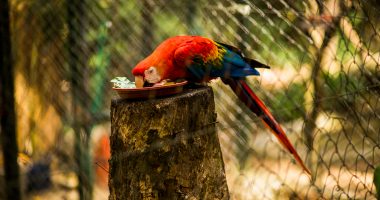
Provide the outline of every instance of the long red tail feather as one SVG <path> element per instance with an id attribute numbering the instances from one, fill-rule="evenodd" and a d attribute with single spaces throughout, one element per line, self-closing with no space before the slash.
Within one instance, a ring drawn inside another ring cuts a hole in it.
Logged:
<path id="1" fill-rule="evenodd" d="M 264 123 L 272 132 L 276 136 L 280 142 L 294 157 L 297 162 L 303 169 L 305 171 L 311 176 L 311 172 L 305 165 L 300 157 L 287 137 L 284 131 L 272 115 L 264 104 L 256 95 L 248 85 L 244 79 L 237 80 L 233 79 L 228 79 L 230 80 L 225 80 L 227 84 L 231 87 L 234 92 L 245 105 L 253 112 L 259 117 L 261 118 Z"/>

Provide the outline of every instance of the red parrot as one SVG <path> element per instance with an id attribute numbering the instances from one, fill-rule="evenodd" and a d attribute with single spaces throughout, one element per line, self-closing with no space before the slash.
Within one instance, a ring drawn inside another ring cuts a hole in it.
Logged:
<path id="1" fill-rule="evenodd" d="M 156 84 L 168 80 L 184 79 L 195 82 L 207 82 L 213 79 L 220 77 L 224 83 L 228 84 L 241 101 L 253 112 L 257 115 L 272 132 L 289 152 L 293 155 L 296 160 L 308 174 L 311 174 L 290 142 L 284 131 L 271 114 L 264 104 L 256 95 L 248 85 L 245 79 L 246 76 L 255 75 L 259 75 L 259 72 L 254 68 L 269 68 L 269 67 L 255 60 L 244 57 L 240 50 L 232 46 L 216 42 L 210 39 L 199 36 L 178 36 L 167 39 L 163 42 L 147 57 L 135 66 L 132 72 L 135 77 L 136 87 L 142 87 L 146 84 Z"/>

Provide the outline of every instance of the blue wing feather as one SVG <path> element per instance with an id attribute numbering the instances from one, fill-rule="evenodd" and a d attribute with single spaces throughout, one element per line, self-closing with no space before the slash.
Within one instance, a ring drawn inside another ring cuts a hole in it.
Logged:
<path id="1" fill-rule="evenodd" d="M 244 60 L 240 55 L 234 52 L 227 49 L 227 50 L 222 60 L 222 68 L 220 69 L 215 69 L 211 71 L 210 75 L 225 78 L 240 78 L 252 75 L 260 75 L 260 73 L 246 62 Z"/>
<path id="2" fill-rule="evenodd" d="M 197 58 L 193 58 L 193 64 L 186 68 L 191 72 L 193 76 L 200 80 L 210 77 L 233 78 L 241 78 L 252 75 L 260 75 L 260 73 L 255 69 L 247 62 L 244 59 L 241 55 L 227 48 L 223 47 L 225 51 L 222 60 L 221 65 L 217 66 L 213 63 L 203 63 L 201 59 L 197 60 Z"/>

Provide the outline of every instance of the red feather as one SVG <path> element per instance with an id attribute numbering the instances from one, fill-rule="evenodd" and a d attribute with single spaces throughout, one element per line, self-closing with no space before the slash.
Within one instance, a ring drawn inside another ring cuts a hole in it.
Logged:
<path id="1" fill-rule="evenodd" d="M 209 39 L 203 37 L 197 36 L 178 36 L 167 39 L 163 42 L 146 58 L 136 65 L 132 72 L 134 76 L 144 76 L 144 71 L 150 67 L 155 66 L 160 73 L 163 79 L 171 79 L 173 80 L 182 78 L 186 78 L 191 79 L 192 75 L 188 72 L 187 67 L 191 64 L 192 60 L 195 56 L 202 58 L 206 62 L 216 58 L 218 56 L 218 48 L 215 42 Z"/>

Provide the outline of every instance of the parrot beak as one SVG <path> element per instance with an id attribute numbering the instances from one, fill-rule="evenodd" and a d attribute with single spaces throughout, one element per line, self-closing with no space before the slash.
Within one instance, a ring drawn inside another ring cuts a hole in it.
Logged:
<path id="1" fill-rule="evenodd" d="M 136 88 L 142 88 L 144 85 L 144 77 L 142 76 L 135 76 L 135 84 Z"/>

